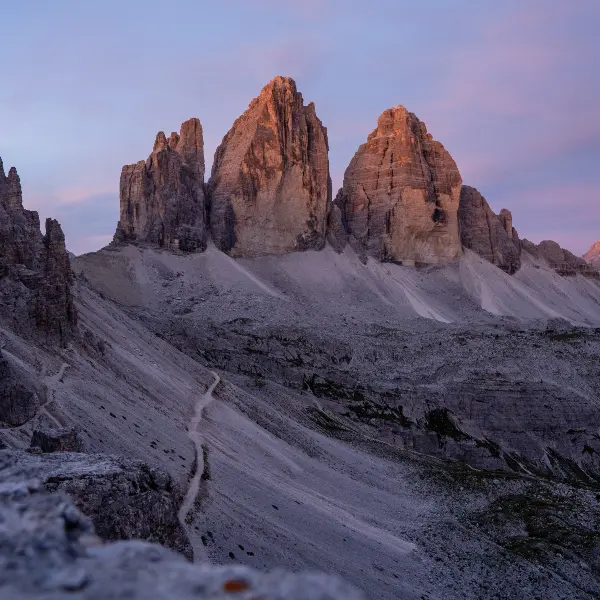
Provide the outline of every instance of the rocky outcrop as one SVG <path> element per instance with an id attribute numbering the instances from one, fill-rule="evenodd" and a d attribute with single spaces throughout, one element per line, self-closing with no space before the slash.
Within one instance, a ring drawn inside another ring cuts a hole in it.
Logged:
<path id="1" fill-rule="evenodd" d="M 461 254 L 458 220 L 459 199 L 462 181 L 454 160 L 439 142 L 433 140 L 424 123 L 402 106 L 386 110 L 379 118 L 377 128 L 369 135 L 366 143 L 360 146 L 345 173 L 343 187 L 336 199 L 351 241 L 360 252 L 383 261 L 392 261 L 410 265 L 417 263 L 434 264 L 451 261 Z"/>
<path id="2" fill-rule="evenodd" d="M 30 448 L 39 448 L 43 453 L 62 452 L 81 452 L 83 448 L 82 443 L 76 428 L 70 427 L 71 428 L 51 429 L 36 429 L 33 431 Z"/>
<path id="3" fill-rule="evenodd" d="M 236 257 L 249 257 L 322 248 L 324 244 L 328 201 L 331 197 L 328 156 L 328 142 L 326 129 L 316 115 L 314 103 L 304 106 L 302 95 L 297 91 L 295 82 L 291 78 L 277 77 L 266 86 L 241 117 L 237 119 L 217 150 L 208 187 L 210 210 L 210 222 L 213 239 L 220 249 Z"/>
<path id="4" fill-rule="evenodd" d="M 525 239 L 522 242 L 522 249 L 534 257 L 545 260 L 551 268 L 561 275 L 567 276 L 579 274 L 595 278 L 599 275 L 596 269 L 582 258 L 576 256 L 568 250 L 562 248 L 557 242 L 550 240 L 544 240 L 537 245 Z"/>
<path id="5" fill-rule="evenodd" d="M 193 556 L 191 545 L 177 517 L 177 511 L 182 499 L 180 491 L 166 472 L 138 461 L 106 456 L 59 452 L 50 454 L 35 454 L 13 451 L 0 451 L 0 480 L 5 484 L 25 484 L 33 480 L 41 481 L 45 490 L 52 492 L 60 491 L 69 495 L 77 508 L 91 519 L 98 535 L 106 540 L 120 540 L 137 538 L 160 543 L 183 554 L 191 560 Z"/>
<path id="6" fill-rule="evenodd" d="M 520 253 L 520 244 L 518 237 L 512 225 L 512 214 L 506 209 L 502 209 L 498 216 L 494 213 L 484 197 L 474 188 L 467 186 L 463 186 L 461 191 L 459 209 L 460 234 L 462 245 L 472 250 L 490 262 L 511 274 L 517 271 L 521 266 Z"/>
<path id="7" fill-rule="evenodd" d="M 595 268 L 600 269 L 600 239 L 592 245 L 588 251 L 584 256 L 584 259 Z"/>
<path id="8" fill-rule="evenodd" d="M 20 179 L 15 169 L 11 168 L 7 177 L 0 159 L 0 296 L 4 299 L 0 307 L 0 316 L 16 330 L 26 330 L 33 322 L 49 341 L 57 341 L 64 345 L 72 334 L 76 323 L 76 313 L 71 292 L 72 284 L 72 275 L 62 230 L 58 222 L 47 218 L 45 225 L 46 233 L 42 236 L 38 213 L 23 208 Z"/>
<path id="9" fill-rule="evenodd" d="M 205 169 L 202 127 L 198 119 L 190 119 L 182 124 L 180 134 L 173 132 L 168 139 L 162 131 L 157 134 L 153 150 L 147 160 L 123 167 L 120 183 L 120 218 L 114 238 L 113 244 L 134 243 L 148 244 L 163 248 L 187 251 L 205 250 L 207 237 L 204 180 Z"/>
<path id="10" fill-rule="evenodd" d="M 278 569 L 265 573 L 243 566 L 190 565 L 180 556 L 158 545 L 135 541 L 102 544 L 96 536 L 92 525 L 64 495 L 43 493 L 24 483 L 20 485 L 0 484 L 0 599 L 5 600 L 57 600 L 67 598 L 75 600 L 106 600 L 120 598 L 135 600 L 212 600 L 229 597 L 243 599 L 253 598 L 267 600 L 364 600 L 364 596 L 354 588 L 335 577 L 316 574 L 293 574 Z"/>
<path id="11" fill-rule="evenodd" d="M 21 368 L 19 364 L 10 362 L 0 351 L 0 423 L 6 426 L 13 427 L 22 425 L 34 417 L 40 404 L 41 389 L 37 389 L 30 375 Z"/>

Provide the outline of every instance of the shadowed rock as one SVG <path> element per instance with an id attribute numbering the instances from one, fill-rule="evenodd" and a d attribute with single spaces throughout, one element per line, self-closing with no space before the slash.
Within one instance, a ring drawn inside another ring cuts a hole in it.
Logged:
<path id="1" fill-rule="evenodd" d="M 18 364 L 11 364 L 0 351 L 0 422 L 12 427 L 22 425 L 35 416 L 39 403 L 39 393 L 30 375 L 22 370 Z"/>
<path id="2" fill-rule="evenodd" d="M 38 330 L 44 333 L 47 341 L 57 341 L 64 345 L 74 332 L 76 317 L 71 290 L 72 286 L 72 275 L 62 230 L 58 222 L 47 218 L 45 225 L 46 235 L 41 234 L 38 212 L 23 209 L 20 179 L 14 167 L 6 177 L 0 159 L 0 293 L 7 301 L 2 303 L 1 313 L 6 323 L 19 331 L 27 330 L 32 323 L 36 325 Z"/>
<path id="3" fill-rule="evenodd" d="M 208 187 L 212 236 L 218 247 L 235 257 L 248 257 L 322 248 L 325 242 L 325 231 L 328 201 L 331 197 L 329 172 L 327 131 L 316 115 L 314 103 L 304 107 L 302 95 L 297 91 L 295 82 L 291 78 L 277 77 L 266 86 L 241 117 L 237 119 L 217 150 Z"/>
<path id="4" fill-rule="evenodd" d="M 120 183 L 120 218 L 114 238 L 114 244 L 141 243 L 169 249 L 188 251 L 204 250 L 206 246 L 206 214 L 204 187 L 204 174 L 205 170 L 202 127 L 198 119 L 190 119 L 182 124 L 180 133 L 172 133 L 168 139 L 162 131 L 157 134 L 153 150 L 147 160 L 123 167 Z"/>
<path id="5" fill-rule="evenodd" d="M 433 139 L 422 122 L 402 106 L 386 110 L 379 118 L 377 128 L 369 135 L 366 143 L 360 146 L 345 173 L 343 187 L 336 199 L 351 241 L 359 252 L 383 261 L 392 261 L 410 265 L 417 263 L 437 264 L 453 260 L 461 254 L 458 224 L 458 212 L 461 178 L 454 160 L 441 144 Z"/>
<path id="6" fill-rule="evenodd" d="M 81 452 L 82 448 L 82 444 L 76 428 L 72 427 L 71 428 L 51 429 L 46 429 L 42 430 L 38 429 L 34 430 L 30 446 L 33 448 L 38 446 L 43 453 L 62 452 Z"/>
<path id="7" fill-rule="evenodd" d="M 165 472 L 142 462 L 123 458 L 63 452 L 36 455 L 23 452 L 0 451 L 0 479 L 5 483 L 24 484 L 28 481 L 39 480 L 47 491 L 60 491 L 68 494 L 79 509 L 92 520 L 97 534 L 103 539 L 118 540 L 138 538 L 160 543 L 181 553 L 191 560 L 193 553 L 189 540 L 177 517 L 177 511 L 182 499 L 181 493 L 170 476 Z"/>
<path id="8" fill-rule="evenodd" d="M 503 209 L 498 216 L 492 210 L 484 197 L 474 188 L 463 185 L 460 197 L 459 214 L 461 241 L 463 245 L 510 274 L 515 272 L 521 267 L 520 254 L 520 249 L 514 242 L 519 238 L 512 226 L 512 215 L 507 209 Z"/>

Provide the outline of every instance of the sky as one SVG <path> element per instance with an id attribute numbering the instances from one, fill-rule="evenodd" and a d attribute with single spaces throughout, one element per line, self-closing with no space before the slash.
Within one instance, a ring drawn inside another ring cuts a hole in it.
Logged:
<path id="1" fill-rule="evenodd" d="M 479 188 L 495 211 L 509 207 L 520 235 L 536 242 L 551 238 L 581 256 L 600 234 L 600 0 L 360 0 L 142 0 L 22 0 L 1 6 L 0 154 L 6 167 L 16 165 L 23 185 L 25 206 L 58 219 L 65 230 L 68 248 L 76 254 L 96 250 L 110 241 L 118 219 L 121 166 L 147 158 L 158 130 L 178 131 L 181 121 L 198 116 L 203 124 L 208 170 L 218 143 L 262 87 L 277 75 L 294 77 L 306 103 L 312 101 L 329 134 L 331 171 L 335 192 L 341 185 L 345 168 L 386 108 L 402 104 L 426 123 L 431 134 L 445 145 L 458 164 L 464 183 Z"/>

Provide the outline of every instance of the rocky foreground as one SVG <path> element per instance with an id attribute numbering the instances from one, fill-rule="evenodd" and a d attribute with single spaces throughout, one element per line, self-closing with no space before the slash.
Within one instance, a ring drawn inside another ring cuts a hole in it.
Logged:
<path id="1" fill-rule="evenodd" d="M 244 567 L 223 567 L 208 565 L 191 565 L 181 556 L 159 545 L 138 541 L 104 543 L 95 535 L 93 523 L 83 515 L 65 494 L 44 492 L 52 480 L 63 481 L 59 474 L 53 474 L 41 486 L 35 464 L 30 471 L 30 458 L 0 451 L 0 468 L 4 476 L 7 462 L 11 464 L 12 476 L 0 479 L 0 596 L 1 600 L 32 599 L 57 600 L 67 599 L 98 600 L 121 598 L 133 600 L 185 600 L 200 599 L 215 600 L 227 598 L 277 600 L 283 598 L 291 600 L 359 600 L 363 597 L 358 591 L 334 577 L 314 574 L 296 575 L 282 571 L 263 573 Z M 89 481 L 96 481 L 91 471 L 104 468 L 102 457 L 81 458 L 74 455 L 61 455 L 56 462 L 84 466 L 81 476 Z M 104 507 L 113 511 L 112 519 L 119 518 L 129 526 L 156 518 L 149 504 L 142 515 L 128 514 L 114 506 L 115 496 L 111 494 L 108 498 L 113 505 Z"/>

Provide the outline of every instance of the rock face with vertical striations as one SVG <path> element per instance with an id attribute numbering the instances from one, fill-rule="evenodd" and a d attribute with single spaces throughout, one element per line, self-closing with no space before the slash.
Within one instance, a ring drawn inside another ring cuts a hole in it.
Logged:
<path id="1" fill-rule="evenodd" d="M 182 124 L 180 134 L 173 132 L 168 139 L 162 131 L 157 134 L 153 150 L 147 160 L 123 167 L 120 183 L 120 218 L 114 238 L 113 244 L 134 243 L 147 244 L 164 248 L 186 251 L 205 250 L 207 237 L 204 180 L 205 169 L 202 127 L 198 119 L 190 119 Z"/>
<path id="2" fill-rule="evenodd" d="M 600 240 L 595 242 L 584 256 L 584 259 L 595 268 L 600 268 Z"/>
<path id="3" fill-rule="evenodd" d="M 366 143 L 360 146 L 345 173 L 343 187 L 337 199 L 351 242 L 359 252 L 383 261 L 392 261 L 410 265 L 417 263 L 436 264 L 450 261 L 462 254 L 458 224 L 458 208 L 462 180 L 454 160 L 439 142 L 433 140 L 424 123 L 402 106 L 386 110 L 379 118 L 377 128 L 369 135 Z"/>
<path id="4" fill-rule="evenodd" d="M 217 150 L 208 187 L 210 210 L 210 222 L 213 239 L 220 249 L 236 257 L 249 257 L 323 248 L 325 241 L 326 216 L 331 192 L 329 172 L 327 131 L 316 115 L 314 103 L 304 107 L 302 95 L 297 91 L 295 82 L 291 78 L 277 77 L 266 86 L 241 117 L 237 119 Z"/>
<path id="5" fill-rule="evenodd" d="M 502 209 L 498 216 L 494 213 L 485 199 L 476 189 L 469 186 L 463 186 L 460 194 L 459 216 L 461 240 L 463 246 L 472 250 L 490 262 L 511 274 L 515 273 L 521 266 L 520 253 L 520 244 L 517 234 L 512 225 L 512 214 L 506 209 Z"/>
<path id="6" fill-rule="evenodd" d="M 6 323 L 16 330 L 28 330 L 30 325 L 35 324 L 37 331 L 42 333 L 48 342 L 57 341 L 64 345 L 72 334 L 76 323 L 76 313 L 71 292 L 72 284 L 72 273 L 62 230 L 58 222 L 47 218 L 45 225 L 46 235 L 41 234 L 38 212 L 23 209 L 21 183 L 14 166 L 6 176 L 0 159 L 0 294 L 6 301 L 2 302 L 0 313 Z"/>

